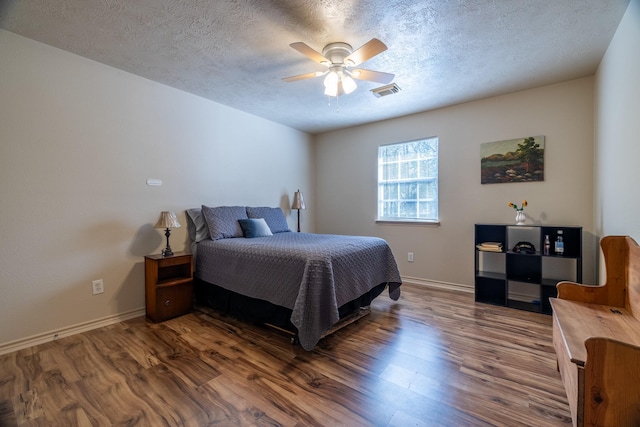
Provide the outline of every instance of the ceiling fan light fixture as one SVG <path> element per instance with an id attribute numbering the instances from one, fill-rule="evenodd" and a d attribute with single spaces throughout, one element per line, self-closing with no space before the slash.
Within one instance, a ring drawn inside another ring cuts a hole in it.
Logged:
<path id="1" fill-rule="evenodd" d="M 332 70 L 326 76 L 324 80 L 324 84 L 325 88 L 336 87 L 339 80 L 339 77 L 337 72 Z"/>
<path id="2" fill-rule="evenodd" d="M 353 92 L 358 87 L 354 79 L 371 81 L 382 83 L 388 83 L 394 78 L 393 74 L 363 69 L 348 70 L 385 51 L 387 47 L 380 40 L 373 38 L 355 51 L 349 43 L 337 42 L 327 44 L 320 53 L 302 42 L 290 43 L 291 47 L 312 60 L 328 68 L 325 72 L 314 72 L 283 78 L 286 83 L 324 75 L 325 77 L 323 81 L 325 87 L 324 94 L 330 97 L 336 97 Z"/>
<path id="3" fill-rule="evenodd" d="M 326 86 L 325 89 L 324 93 L 326 96 L 333 97 L 337 97 L 338 95 L 338 85 L 337 83 L 334 85 L 330 86 Z"/>
<path id="4" fill-rule="evenodd" d="M 342 85 L 343 89 L 346 94 L 350 94 L 352 92 L 357 88 L 357 84 L 355 82 L 350 76 L 346 75 L 341 80 Z"/>

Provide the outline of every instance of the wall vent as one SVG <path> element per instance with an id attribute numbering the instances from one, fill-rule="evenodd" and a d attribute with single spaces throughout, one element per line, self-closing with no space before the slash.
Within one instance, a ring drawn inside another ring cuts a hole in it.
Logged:
<path id="1" fill-rule="evenodd" d="M 387 85 L 377 88 L 371 90 L 372 93 L 377 97 L 381 97 L 397 93 L 401 90 L 399 86 L 395 83 L 394 83 Z"/>

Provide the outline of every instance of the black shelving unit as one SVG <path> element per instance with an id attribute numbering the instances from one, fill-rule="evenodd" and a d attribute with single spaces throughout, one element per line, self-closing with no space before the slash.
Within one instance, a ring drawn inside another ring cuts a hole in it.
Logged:
<path id="1" fill-rule="evenodd" d="M 563 280 L 582 282 L 582 227 L 572 226 L 521 226 L 501 224 L 475 224 L 475 300 L 479 302 L 510 307 L 530 311 L 551 314 L 549 298 L 557 295 L 556 284 Z M 511 250 L 520 241 L 532 242 L 536 250 L 535 254 L 516 253 Z M 503 252 L 482 251 L 476 246 L 485 242 L 497 242 L 502 244 Z M 564 255 L 555 254 L 554 245 L 559 230 L 563 231 Z M 544 254 L 544 243 L 545 235 L 549 236 L 551 246 L 548 254 Z"/>

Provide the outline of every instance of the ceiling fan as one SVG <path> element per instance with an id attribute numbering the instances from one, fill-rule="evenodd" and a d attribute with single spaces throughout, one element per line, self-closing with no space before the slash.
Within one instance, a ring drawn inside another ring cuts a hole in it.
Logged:
<path id="1" fill-rule="evenodd" d="M 340 42 L 330 43 L 324 47 L 321 54 L 302 42 L 296 42 L 289 45 L 294 49 L 316 62 L 327 67 L 327 70 L 314 72 L 282 78 L 286 82 L 291 82 L 309 78 L 324 76 L 325 95 L 335 97 L 353 92 L 357 86 L 354 79 L 370 81 L 386 84 L 393 80 L 394 74 L 358 68 L 353 68 L 388 49 L 386 45 L 378 39 L 374 38 L 354 51 L 350 44 Z"/>

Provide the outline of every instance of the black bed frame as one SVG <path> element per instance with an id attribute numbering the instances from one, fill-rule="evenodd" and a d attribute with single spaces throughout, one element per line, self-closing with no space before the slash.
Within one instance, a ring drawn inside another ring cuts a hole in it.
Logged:
<path id="1" fill-rule="evenodd" d="M 195 305 L 210 308 L 218 312 L 248 323 L 268 325 L 289 333 L 293 335 L 292 342 L 297 344 L 297 328 L 289 321 L 293 310 L 262 300 L 242 295 L 207 282 L 196 277 L 194 283 Z M 359 313 L 363 307 L 368 307 L 374 299 L 384 291 L 387 283 L 382 283 L 363 295 L 339 307 L 339 316 L 341 320 L 355 317 L 360 318 Z"/>

